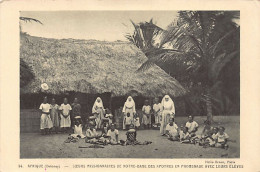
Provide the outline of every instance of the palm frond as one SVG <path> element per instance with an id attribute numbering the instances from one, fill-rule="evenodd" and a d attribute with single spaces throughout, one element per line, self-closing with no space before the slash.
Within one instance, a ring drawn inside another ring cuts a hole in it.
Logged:
<path id="1" fill-rule="evenodd" d="M 25 22 L 29 22 L 33 21 L 39 23 L 43 25 L 44 24 L 40 21 L 36 19 L 27 17 L 19 17 L 20 20 Z"/>

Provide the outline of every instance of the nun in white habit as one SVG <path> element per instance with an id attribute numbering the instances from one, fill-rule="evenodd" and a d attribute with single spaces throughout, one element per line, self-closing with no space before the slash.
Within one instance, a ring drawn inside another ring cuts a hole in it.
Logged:
<path id="1" fill-rule="evenodd" d="M 125 123 L 126 117 L 129 112 L 130 115 L 130 119 L 132 122 L 133 125 L 134 123 L 134 116 L 136 112 L 135 105 L 135 103 L 132 97 L 130 96 L 129 96 L 124 104 L 123 110 L 122 111 L 124 115 L 123 122 L 123 129 L 126 129 Z"/>
<path id="2" fill-rule="evenodd" d="M 97 98 L 92 108 L 92 113 L 95 114 L 96 120 L 96 128 L 100 129 L 101 127 L 102 121 L 104 118 L 104 113 L 105 111 L 102 100 L 100 97 L 97 97 Z"/>
<path id="3" fill-rule="evenodd" d="M 166 126 L 169 122 L 170 118 L 174 118 L 175 116 L 175 108 L 174 103 L 170 97 L 169 95 L 165 95 L 164 98 L 163 98 L 161 103 L 162 111 L 161 116 L 162 114 L 162 119 L 160 129 L 160 133 L 161 135 L 165 135 L 166 131 Z"/>

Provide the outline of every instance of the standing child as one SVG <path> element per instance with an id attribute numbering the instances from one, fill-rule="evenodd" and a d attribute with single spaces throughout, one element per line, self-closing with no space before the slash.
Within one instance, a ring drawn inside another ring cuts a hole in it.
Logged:
<path id="1" fill-rule="evenodd" d="M 219 127 L 219 131 L 216 135 L 216 142 L 215 147 L 224 148 L 224 149 L 228 149 L 227 140 L 229 138 L 228 134 L 224 132 L 225 130 L 225 128 L 223 127 Z"/>
<path id="2" fill-rule="evenodd" d="M 174 119 L 175 118 L 171 118 L 170 121 L 170 122 L 171 123 L 167 124 L 166 129 L 166 135 L 168 136 L 169 140 L 174 141 L 180 140 L 178 138 L 179 134 L 178 133 L 178 126 L 175 124 Z"/>
<path id="3" fill-rule="evenodd" d="M 119 142 L 118 137 L 119 133 L 117 129 L 115 129 L 115 125 L 113 124 L 111 124 L 110 129 L 109 128 L 107 135 L 109 140 L 109 144 L 110 143 L 113 145 L 119 144 Z"/>
<path id="4" fill-rule="evenodd" d="M 140 125 L 140 118 L 138 113 L 136 113 L 135 116 L 135 125 L 136 129 L 139 129 Z"/>
<path id="5" fill-rule="evenodd" d="M 41 104 L 39 108 L 41 112 L 40 127 L 41 131 L 43 135 L 48 134 L 49 134 L 50 130 L 53 126 L 50 116 L 50 108 L 51 110 L 50 104 L 47 103 L 47 97 L 44 97 L 43 103 Z"/>
<path id="6" fill-rule="evenodd" d="M 153 105 L 153 110 L 155 121 L 155 125 L 157 128 L 160 124 L 161 118 L 160 120 L 161 116 L 161 108 L 162 110 L 161 103 L 160 104 L 159 100 L 156 96 L 155 101 Z"/>
<path id="7" fill-rule="evenodd" d="M 132 118 L 129 112 L 128 114 L 127 112 L 124 123 L 125 125 L 126 130 L 128 130 L 130 125 L 133 124 Z"/>
<path id="8" fill-rule="evenodd" d="M 107 108 L 105 111 L 106 115 L 105 113 L 105 118 L 107 118 L 109 122 L 109 124 L 110 126 L 113 122 L 113 116 L 110 110 L 110 109 Z"/>
<path id="9" fill-rule="evenodd" d="M 53 98 L 51 103 L 50 106 L 51 110 L 50 108 L 50 116 L 53 124 L 53 128 L 57 135 L 60 126 L 59 111 L 59 107 L 56 103 L 54 98 Z"/>
<path id="10" fill-rule="evenodd" d="M 71 123 L 70 114 L 72 109 L 70 105 L 69 106 L 67 98 L 64 98 L 64 102 L 65 103 L 61 104 L 60 108 L 61 114 L 61 118 L 60 125 L 62 129 L 64 132 L 68 132 L 69 128 L 71 127 Z"/>
<path id="11" fill-rule="evenodd" d="M 143 120 L 144 128 L 148 128 L 146 127 L 150 128 L 151 126 L 151 106 L 149 105 L 149 101 L 147 100 L 145 100 L 144 105 L 142 109 L 143 115 Z"/>
<path id="12" fill-rule="evenodd" d="M 196 136 L 196 132 L 198 129 L 198 123 L 197 122 L 193 120 L 193 116 L 188 116 L 188 123 L 187 121 L 186 126 L 188 129 L 189 134 L 190 132 L 191 137 L 192 137 Z"/>

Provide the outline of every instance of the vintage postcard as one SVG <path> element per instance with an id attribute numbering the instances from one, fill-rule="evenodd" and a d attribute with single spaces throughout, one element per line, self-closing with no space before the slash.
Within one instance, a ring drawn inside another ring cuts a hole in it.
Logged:
<path id="1" fill-rule="evenodd" d="M 124 170 L 145 171 L 170 170 L 189 171 L 260 171 L 259 158 L 259 96 L 257 91 L 259 87 L 259 80 L 257 75 L 259 38 L 260 20 L 259 1 L 196 1 L 192 2 L 168 1 L 40 1 L 5 1 L 0 4 L 1 10 L 1 102 L 1 162 L 0 167 L 1 171 L 101 171 L 105 170 L 118 171 Z"/>

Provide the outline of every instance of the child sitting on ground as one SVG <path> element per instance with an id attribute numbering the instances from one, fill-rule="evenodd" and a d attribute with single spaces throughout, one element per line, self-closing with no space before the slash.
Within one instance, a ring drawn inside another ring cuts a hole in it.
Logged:
<path id="1" fill-rule="evenodd" d="M 81 118 L 79 117 L 75 117 L 74 133 L 75 134 L 71 134 L 75 136 L 75 137 L 84 138 L 86 137 L 83 135 L 82 129 L 83 127 L 81 123 Z"/>
<path id="2" fill-rule="evenodd" d="M 204 120 L 204 125 L 205 125 L 201 134 L 201 138 L 205 139 L 209 137 L 213 134 L 213 127 L 211 126 L 211 122 L 207 120 L 205 122 Z"/>
<path id="3" fill-rule="evenodd" d="M 225 130 L 225 128 L 223 127 L 219 127 L 219 131 L 218 132 L 215 136 L 216 138 L 216 142 L 215 147 L 221 148 L 228 149 L 227 141 L 229 137 L 228 134 L 224 132 Z"/>
<path id="4" fill-rule="evenodd" d="M 193 116 L 188 116 L 188 122 L 186 124 L 187 129 L 188 127 L 188 131 L 191 136 L 192 137 L 196 136 L 196 133 L 198 129 L 198 123 L 197 122 L 193 120 Z"/>
<path id="5" fill-rule="evenodd" d="M 126 141 L 126 145 L 131 145 L 136 144 L 137 141 L 136 140 L 137 133 L 133 124 L 132 123 L 129 127 L 129 129 L 126 133 L 127 138 Z"/>
<path id="6" fill-rule="evenodd" d="M 183 143 L 190 143 L 190 137 L 191 139 L 189 132 L 188 133 L 188 128 L 187 127 L 183 127 L 183 131 L 181 132 L 180 133 L 180 142 Z"/>
<path id="7" fill-rule="evenodd" d="M 89 127 L 86 131 L 86 135 L 85 142 L 88 143 L 96 143 L 98 138 L 100 138 L 100 137 L 96 131 L 94 122 L 90 121 L 89 123 Z"/>
<path id="8" fill-rule="evenodd" d="M 168 139 L 172 141 L 176 141 L 179 140 L 178 135 L 179 137 L 178 130 L 178 126 L 175 124 L 174 119 L 175 118 L 171 118 L 169 122 L 169 124 L 167 124 L 166 129 L 166 136 L 168 136 Z"/>
<path id="9" fill-rule="evenodd" d="M 107 133 L 108 140 L 108 144 L 109 143 L 113 145 L 119 144 L 119 142 L 118 137 L 119 133 L 117 129 L 115 129 L 115 124 L 111 124 L 110 128 Z"/>

